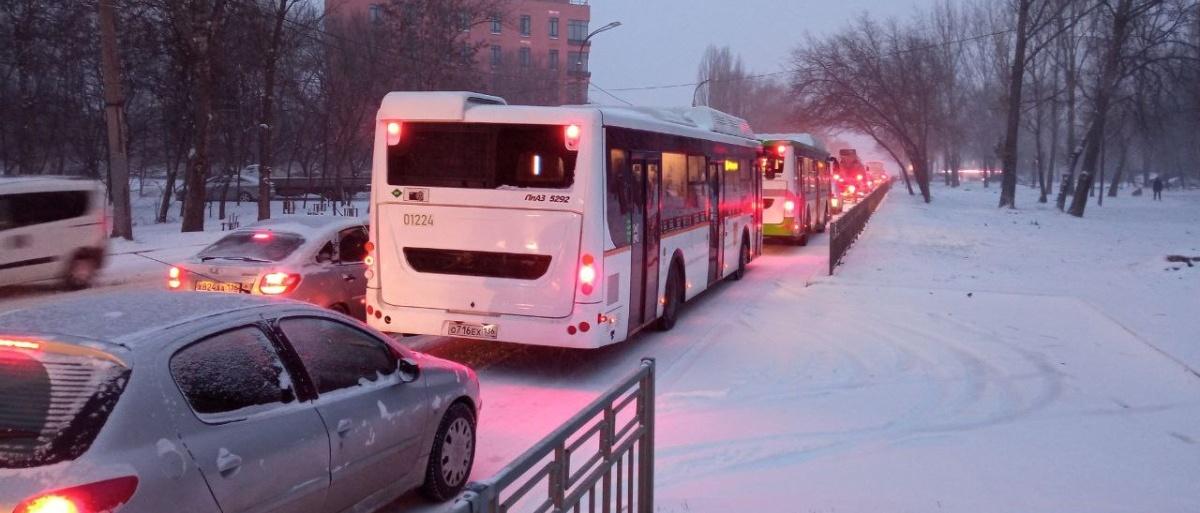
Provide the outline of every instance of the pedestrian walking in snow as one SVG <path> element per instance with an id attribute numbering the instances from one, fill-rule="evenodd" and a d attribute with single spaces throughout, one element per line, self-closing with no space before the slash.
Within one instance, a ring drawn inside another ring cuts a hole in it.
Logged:
<path id="1" fill-rule="evenodd" d="M 1152 186 L 1153 190 L 1153 200 L 1162 200 L 1162 193 L 1164 185 L 1162 180 L 1160 177 L 1156 177 L 1153 182 Z"/>

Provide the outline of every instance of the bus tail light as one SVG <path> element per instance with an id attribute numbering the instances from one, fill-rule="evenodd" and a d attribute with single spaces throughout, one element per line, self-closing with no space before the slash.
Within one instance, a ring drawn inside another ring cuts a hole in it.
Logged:
<path id="1" fill-rule="evenodd" d="M 132 497 L 138 486 L 138 479 L 132 476 L 128 476 L 40 494 L 25 500 L 16 507 L 13 513 L 94 513 L 115 511 Z"/>
<path id="2" fill-rule="evenodd" d="M 179 267 L 171 267 L 168 272 L 168 280 L 167 284 L 170 289 L 176 289 L 180 288 L 181 284 L 181 276 L 182 272 Z"/>
<path id="3" fill-rule="evenodd" d="M 565 128 L 565 141 L 566 149 L 570 151 L 576 151 L 579 149 L 582 129 L 577 125 L 572 124 Z"/>
<path id="4" fill-rule="evenodd" d="M 373 242 L 367 241 L 363 247 L 365 254 L 363 262 L 368 267 L 373 267 L 375 258 L 374 255 L 375 246 Z"/>
<path id="5" fill-rule="evenodd" d="M 796 207 L 796 205 L 795 201 L 791 200 L 787 200 L 784 205 L 786 211 L 789 212 L 794 212 Z"/>
<path id="6" fill-rule="evenodd" d="M 581 259 L 581 263 L 579 271 L 579 278 L 581 286 L 581 292 L 585 295 L 590 295 L 594 290 L 595 283 L 598 273 L 595 264 L 595 260 L 593 256 L 589 254 L 585 254 Z"/>
<path id="7" fill-rule="evenodd" d="M 395 146 L 399 144 L 401 136 L 402 124 L 397 121 L 391 121 L 386 123 L 387 141 L 387 146 Z"/>
<path id="8" fill-rule="evenodd" d="M 275 272 L 264 275 L 260 282 L 260 291 L 266 295 L 278 295 L 290 292 L 297 287 L 301 279 L 301 275 L 282 272 Z"/>
<path id="9" fill-rule="evenodd" d="M 778 155 L 782 157 L 786 155 L 786 149 L 787 149 L 786 145 L 780 145 L 776 146 L 776 151 Z"/>

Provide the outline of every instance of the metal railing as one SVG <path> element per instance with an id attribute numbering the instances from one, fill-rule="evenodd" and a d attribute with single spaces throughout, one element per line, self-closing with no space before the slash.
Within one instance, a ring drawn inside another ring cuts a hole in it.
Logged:
<path id="1" fill-rule="evenodd" d="M 626 376 L 621 382 L 492 477 L 483 481 L 471 483 L 452 509 L 455 513 L 481 513 L 554 512 L 651 513 L 653 509 L 654 398 L 654 360 L 643 359 L 638 369 Z"/>
<path id="2" fill-rule="evenodd" d="M 830 239 L 829 275 L 833 275 L 836 268 L 865 227 L 870 218 L 877 209 L 890 189 L 893 180 L 887 180 L 881 184 L 861 201 L 836 220 L 829 225 Z"/>

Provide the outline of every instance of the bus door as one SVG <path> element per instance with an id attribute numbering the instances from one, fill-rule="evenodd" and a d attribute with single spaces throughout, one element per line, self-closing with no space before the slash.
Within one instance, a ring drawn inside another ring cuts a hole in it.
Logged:
<path id="1" fill-rule="evenodd" d="M 708 184 L 710 196 L 710 214 L 709 218 L 710 226 L 709 240 L 710 244 L 709 257 L 709 284 L 713 284 L 720 280 L 722 272 L 722 264 L 723 218 L 721 211 L 721 167 L 716 162 L 710 162 L 708 166 Z"/>
<path id="2" fill-rule="evenodd" d="M 661 156 L 647 153 L 634 153 L 631 160 L 632 185 L 635 189 L 634 200 L 634 232 L 632 240 L 631 306 L 631 330 L 644 325 L 656 319 L 658 315 L 658 291 L 660 260 L 660 237 L 661 229 L 660 204 Z"/>

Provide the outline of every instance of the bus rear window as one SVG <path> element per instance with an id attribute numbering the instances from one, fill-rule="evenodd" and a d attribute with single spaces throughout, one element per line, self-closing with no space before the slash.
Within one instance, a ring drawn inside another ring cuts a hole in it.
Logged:
<path id="1" fill-rule="evenodd" d="M 453 123 L 404 123 L 399 144 L 387 148 L 387 176 L 389 185 L 489 189 L 509 187 L 563 189 L 572 186 L 578 153 L 565 148 L 565 127 L 556 125 L 483 124 Z"/>
<path id="2" fill-rule="evenodd" d="M 129 378 L 129 369 L 110 360 L 36 350 L 15 349 L 0 346 L 0 407 L 0 468 L 33 468 L 76 459 L 88 449 L 106 422 Z"/>

